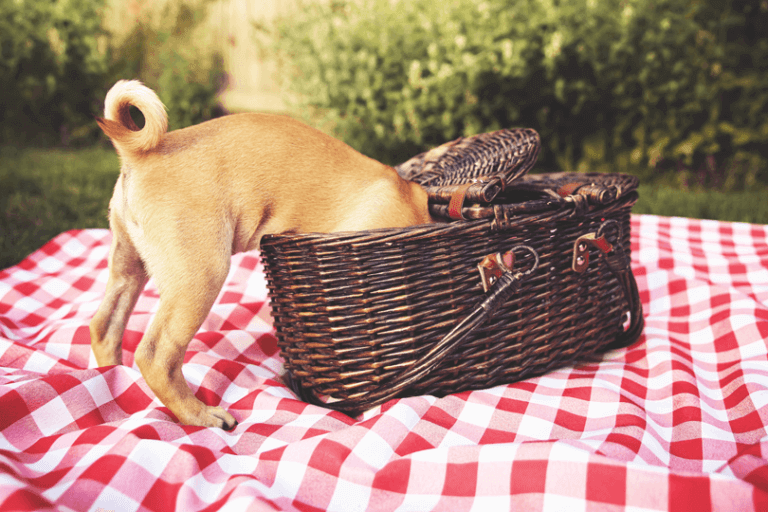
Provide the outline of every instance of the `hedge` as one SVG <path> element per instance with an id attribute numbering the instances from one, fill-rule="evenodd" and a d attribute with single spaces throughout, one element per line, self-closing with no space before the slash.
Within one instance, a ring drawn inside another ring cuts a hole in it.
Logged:
<path id="1" fill-rule="evenodd" d="M 217 94 L 223 83 L 224 73 L 220 55 L 204 46 L 205 39 L 200 36 L 209 0 L 184 0 L 168 3 L 160 10 L 149 9 L 140 15 L 124 38 L 111 33 L 104 27 L 105 0 L 0 0 L 0 87 L 4 93 L 0 111 L 0 145 L 19 144 L 47 145 L 94 142 L 99 133 L 92 116 L 103 115 L 103 101 L 109 87 L 119 78 L 140 78 L 156 90 L 168 108 L 171 127 L 176 129 L 219 115 Z"/>
<path id="2" fill-rule="evenodd" d="M 73 135 L 78 136 L 77 129 L 85 124 L 96 107 L 97 95 L 93 93 L 101 86 L 108 68 L 107 61 L 99 50 L 99 40 L 105 34 L 101 27 L 101 12 L 104 0 L 34 1 L 0 0 L 0 88 L 3 92 L 3 100 L 0 109 L 0 136 L 5 143 L 27 140 L 34 142 L 48 142 L 59 139 L 66 141 Z"/>
<path id="3" fill-rule="evenodd" d="M 545 143 L 539 167 L 554 170 L 613 170 L 638 172 L 647 175 L 675 170 L 681 182 L 737 188 L 768 180 L 768 30 L 768 2 L 741 0 L 444 0 L 335 0 L 328 3 L 310 3 L 275 25 L 270 49 L 282 56 L 287 86 L 300 100 L 297 111 L 322 115 L 343 139 L 368 155 L 393 163 L 454 137 L 512 126 L 529 126 L 539 130 Z"/>

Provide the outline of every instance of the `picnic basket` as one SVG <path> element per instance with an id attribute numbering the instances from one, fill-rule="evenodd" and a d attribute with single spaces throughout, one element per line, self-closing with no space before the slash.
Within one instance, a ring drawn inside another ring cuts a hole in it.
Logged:
<path id="1" fill-rule="evenodd" d="M 302 400 L 355 415 L 395 397 L 429 394 L 439 396 L 519 381 L 565 366 L 596 358 L 607 350 L 628 346 L 638 338 L 643 328 L 642 308 L 630 266 L 630 209 L 637 199 L 637 178 L 628 175 L 562 173 L 526 175 L 536 161 L 541 142 L 537 133 L 529 129 L 513 129 L 458 139 L 415 157 L 395 168 L 402 177 L 418 182 L 428 191 L 431 213 L 446 222 L 406 228 L 324 234 L 265 235 L 261 244 L 275 329 L 289 384 Z"/>

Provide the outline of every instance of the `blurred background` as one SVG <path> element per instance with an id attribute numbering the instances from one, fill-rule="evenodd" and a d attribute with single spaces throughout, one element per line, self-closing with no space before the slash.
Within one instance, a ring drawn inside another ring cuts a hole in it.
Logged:
<path id="1" fill-rule="evenodd" d="M 535 127 L 545 144 L 536 171 L 631 172 L 642 179 L 637 212 L 768 224 L 768 0 L 345 0 L 0 0 L 0 269 L 14 264 L 64 230 L 107 226 L 107 204 L 119 171 L 118 158 L 92 118 L 102 114 L 105 92 L 119 78 L 139 78 L 156 91 L 168 108 L 172 130 L 231 112 L 268 111 L 289 114 L 338 137 L 369 156 L 393 165 L 455 137 L 515 126 Z"/>

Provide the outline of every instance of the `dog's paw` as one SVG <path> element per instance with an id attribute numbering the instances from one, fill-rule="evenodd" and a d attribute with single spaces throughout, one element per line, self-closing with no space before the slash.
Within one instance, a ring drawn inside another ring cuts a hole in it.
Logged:
<path id="1" fill-rule="evenodd" d="M 217 427 L 229 431 L 233 430 L 239 424 L 234 417 L 224 409 L 220 407 L 216 407 L 206 406 L 202 413 L 200 425 L 208 427 Z"/>
<path id="2" fill-rule="evenodd" d="M 200 401 L 196 399 L 183 404 L 187 407 L 178 407 L 174 408 L 166 404 L 170 411 L 176 417 L 180 424 L 192 426 L 220 428 L 229 431 L 233 430 L 238 424 L 237 420 L 223 408 L 218 406 L 207 406 Z"/>

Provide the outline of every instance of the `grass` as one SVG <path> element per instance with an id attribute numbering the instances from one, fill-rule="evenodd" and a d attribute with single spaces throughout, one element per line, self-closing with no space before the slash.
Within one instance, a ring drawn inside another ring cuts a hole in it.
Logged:
<path id="1" fill-rule="evenodd" d="M 651 184 L 641 185 L 638 190 L 640 198 L 633 208 L 633 213 L 643 213 L 667 216 L 674 216 L 762 224 L 768 224 L 768 189 L 764 186 L 759 186 L 751 190 L 732 192 L 724 192 L 709 190 L 680 190 Z"/>
<path id="2" fill-rule="evenodd" d="M 119 161 L 112 147 L 95 146 L 90 148 L 74 150 L 60 149 L 17 149 L 10 147 L 0 147 L 0 270 L 17 263 L 61 232 L 72 229 L 99 228 L 108 228 L 107 212 L 108 204 L 119 170 Z"/>
<path id="3" fill-rule="evenodd" d="M 89 148 L 73 150 L 59 149 L 19 149 L 0 146 L 0 269 L 14 265 L 58 234 L 71 229 L 108 228 L 107 213 L 108 203 L 119 172 L 119 160 L 111 147 L 96 146 Z M 743 192 L 685 191 L 658 184 L 643 184 L 639 188 L 640 199 L 633 209 L 633 213 L 643 213 L 768 224 L 768 190 L 763 186 Z"/>

